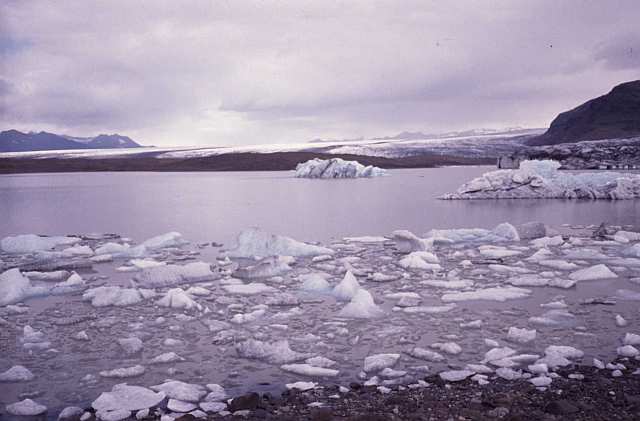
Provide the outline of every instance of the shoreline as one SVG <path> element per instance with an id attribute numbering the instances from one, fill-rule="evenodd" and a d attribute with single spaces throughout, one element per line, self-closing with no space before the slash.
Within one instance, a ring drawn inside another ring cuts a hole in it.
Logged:
<path id="1" fill-rule="evenodd" d="M 246 171 L 275 171 L 294 170 L 297 164 L 316 158 L 324 159 L 339 158 L 351 161 L 355 160 L 364 165 L 371 165 L 386 169 L 419 168 L 430 168 L 446 166 L 495 165 L 497 158 L 470 158 L 431 154 L 399 158 L 390 158 L 360 155 L 319 153 L 313 152 L 277 152 L 275 153 L 236 153 L 194 158 L 158 158 L 153 155 L 133 157 L 101 158 L 0 158 L 0 174 L 41 173 L 80 172 L 118 172 L 122 171 L 141 172 L 209 172 Z"/>

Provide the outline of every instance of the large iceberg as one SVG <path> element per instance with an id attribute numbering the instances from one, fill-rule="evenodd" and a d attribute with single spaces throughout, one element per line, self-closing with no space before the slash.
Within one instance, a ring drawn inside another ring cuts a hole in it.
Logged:
<path id="1" fill-rule="evenodd" d="M 386 174 L 386 170 L 373 166 L 365 166 L 356 161 L 346 161 L 340 158 L 335 158 L 324 160 L 316 158 L 303 163 L 297 164 L 295 172 L 295 177 L 302 178 L 364 178 L 381 176 Z"/>
<path id="2" fill-rule="evenodd" d="M 620 200 L 640 197 L 640 176 L 631 174 L 606 171 L 582 173 L 574 173 L 558 171 L 560 163 L 549 160 L 541 161 L 525 161 L 521 163 L 519 169 L 491 171 L 462 185 L 456 192 L 444 195 L 442 199 L 491 199 L 514 198 L 518 199 L 533 198 L 597 199 Z"/>

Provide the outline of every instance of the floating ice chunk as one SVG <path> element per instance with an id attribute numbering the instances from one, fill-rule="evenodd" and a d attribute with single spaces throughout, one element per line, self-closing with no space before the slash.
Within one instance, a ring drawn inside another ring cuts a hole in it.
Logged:
<path id="1" fill-rule="evenodd" d="M 309 364 L 313 366 L 327 368 L 335 366 L 337 363 L 334 361 L 328 358 L 320 356 L 316 356 L 316 357 L 309 358 L 305 360 L 305 363 Z"/>
<path id="2" fill-rule="evenodd" d="M 614 240 L 615 238 L 624 239 L 628 241 L 626 242 L 635 241 L 640 241 L 640 232 L 627 231 L 623 230 L 620 230 L 615 233 Z"/>
<path id="3" fill-rule="evenodd" d="M 192 402 L 186 402 L 181 400 L 175 399 L 169 399 L 167 403 L 167 408 L 172 411 L 177 412 L 183 413 L 191 411 L 197 408 L 196 404 Z"/>
<path id="4" fill-rule="evenodd" d="M 361 288 L 356 293 L 348 304 L 340 310 L 337 317 L 354 318 L 374 318 L 382 316 L 384 313 L 382 309 L 376 305 L 371 294 L 366 290 Z"/>
<path id="5" fill-rule="evenodd" d="M 47 407 L 36 402 L 30 399 L 24 399 L 24 400 L 7 405 L 6 406 L 6 410 L 9 414 L 17 416 L 36 416 L 44 413 L 47 411 Z"/>
<path id="6" fill-rule="evenodd" d="M 492 288 L 488 288 L 472 291 L 460 292 L 444 294 L 441 298 L 443 302 L 455 302 L 475 300 L 487 300 L 503 302 L 510 299 L 515 299 L 526 298 L 531 294 L 531 290 L 515 287 L 494 287 Z"/>
<path id="7" fill-rule="evenodd" d="M 159 266 L 163 266 L 166 265 L 166 262 L 160 262 L 153 259 L 147 258 L 149 259 L 133 259 L 128 262 L 136 268 L 141 270 Z"/>
<path id="8" fill-rule="evenodd" d="M 79 407 L 72 406 L 68 407 L 65 407 L 59 414 L 57 419 L 60 421 L 69 420 L 79 420 L 83 413 L 84 413 L 84 409 L 83 409 Z"/>
<path id="9" fill-rule="evenodd" d="M 422 348 L 418 347 L 415 347 L 406 353 L 411 356 L 415 358 L 427 361 L 437 362 L 444 361 L 444 356 L 437 352 Z"/>
<path id="10" fill-rule="evenodd" d="M 520 371 L 516 371 L 508 367 L 499 367 L 495 372 L 495 374 L 499 377 L 510 381 L 519 379 L 522 377 L 522 373 Z"/>
<path id="11" fill-rule="evenodd" d="M 533 316 L 529 318 L 529 322 L 535 324 L 547 326 L 569 326 L 575 323 L 575 316 L 571 313 L 567 311 L 559 309 L 553 309 L 546 312 L 541 316 Z"/>
<path id="12" fill-rule="evenodd" d="M 343 280 L 334 287 L 332 292 L 335 297 L 339 300 L 348 301 L 352 299 L 360 288 L 360 285 L 355 277 L 351 272 L 352 271 L 347 271 L 344 276 Z"/>
<path id="13" fill-rule="evenodd" d="M 227 399 L 228 397 L 226 390 L 218 384 L 211 383 L 206 385 L 206 388 L 210 391 L 205 398 L 205 400 L 210 402 L 217 401 L 222 401 Z"/>
<path id="14" fill-rule="evenodd" d="M 287 340 L 283 340 L 269 343 L 253 339 L 249 339 L 245 341 L 237 343 L 235 348 L 239 357 L 250 359 L 256 359 L 279 365 L 291 363 L 303 360 L 310 357 L 311 355 L 294 351 L 290 348 Z"/>
<path id="15" fill-rule="evenodd" d="M 507 336 L 507 340 L 518 343 L 527 343 L 535 340 L 537 333 L 535 329 L 530 330 L 525 328 L 510 327 Z"/>
<path id="16" fill-rule="evenodd" d="M 539 238 L 546 236 L 547 228 L 544 223 L 540 222 L 528 222 L 518 226 L 517 229 L 521 239 L 523 240 L 527 240 Z"/>
<path id="17" fill-rule="evenodd" d="M 231 318 L 231 322 L 236 324 L 240 324 L 251 323 L 258 320 L 262 318 L 266 312 L 264 309 L 260 309 L 247 313 L 242 313 L 236 314 Z"/>
<path id="18" fill-rule="evenodd" d="M 392 238 L 395 243 L 396 248 L 399 252 L 404 253 L 409 253 L 419 251 L 424 251 L 432 249 L 433 246 L 432 241 L 421 239 L 411 232 L 407 230 L 397 230 L 392 233 Z"/>
<path id="19" fill-rule="evenodd" d="M 119 368 L 108 370 L 102 371 L 99 373 L 101 377 L 112 378 L 122 378 L 135 377 L 140 376 L 146 372 L 145 367 L 141 365 L 135 365 L 137 366 Z"/>
<path id="20" fill-rule="evenodd" d="M 460 322 L 460 327 L 466 329 L 480 329 L 483 325 L 483 321 L 479 319 L 478 320 L 474 320 L 469 322 L 461 323 Z"/>
<path id="21" fill-rule="evenodd" d="M 573 270 L 579 267 L 574 263 L 568 262 L 564 260 L 556 259 L 551 259 L 549 260 L 542 260 L 538 261 L 538 264 L 544 266 L 559 270 Z"/>
<path id="22" fill-rule="evenodd" d="M 238 238 L 236 247 L 226 252 L 229 257 L 251 258 L 255 256 L 262 257 L 281 255 L 283 256 L 308 257 L 322 255 L 333 255 L 334 251 L 324 247 L 309 244 L 298 241 L 288 237 L 270 234 L 258 228 L 251 228 L 241 232 Z"/>
<path id="23" fill-rule="evenodd" d="M 558 355 L 568 359 L 578 359 L 584 357 L 584 352 L 578 349 L 571 346 L 552 345 L 545 348 L 545 355 Z"/>
<path id="24" fill-rule="evenodd" d="M 572 249 L 564 251 L 565 257 L 569 259 L 582 260 L 593 260 L 606 259 L 609 257 L 605 254 L 604 254 L 597 250 L 585 248 L 581 248 L 579 249 Z"/>
<path id="25" fill-rule="evenodd" d="M 234 272 L 234 276 L 247 279 L 273 277 L 282 275 L 292 270 L 290 265 L 294 259 L 289 256 L 269 256 L 262 259 L 254 265 L 243 268 L 241 268 Z"/>
<path id="26" fill-rule="evenodd" d="M 160 306 L 190 310 L 195 309 L 201 311 L 203 307 L 192 298 L 187 292 L 180 288 L 174 288 L 167 291 L 166 295 L 156 302 Z"/>
<path id="27" fill-rule="evenodd" d="M 508 223 L 501 223 L 492 230 L 480 228 L 447 229 L 443 230 L 432 230 L 427 233 L 426 237 L 435 243 L 450 243 L 469 242 L 490 243 L 510 241 L 519 241 L 519 235 L 515 227 Z"/>
<path id="28" fill-rule="evenodd" d="M 637 356 L 640 355 L 640 351 L 633 346 L 631 345 L 625 345 L 617 348 L 617 354 L 621 356 L 621 357 L 625 357 L 632 358 Z"/>
<path id="29" fill-rule="evenodd" d="M 126 338 L 118 339 L 118 343 L 125 353 L 129 355 L 135 354 L 139 352 L 143 349 L 143 341 L 136 337 L 132 337 L 130 338 Z"/>
<path id="30" fill-rule="evenodd" d="M 379 243 L 388 241 L 389 240 L 385 237 L 379 236 L 361 236 L 357 237 L 346 237 L 342 239 L 347 242 L 364 243 Z"/>
<path id="31" fill-rule="evenodd" d="M 150 238 L 140 244 L 148 250 L 156 250 L 164 248 L 181 246 L 188 243 L 183 237 L 181 233 L 177 232 L 170 232 Z"/>
<path id="32" fill-rule="evenodd" d="M 3 238 L 0 242 L 0 249 L 7 253 L 17 254 L 36 253 L 50 250 L 58 246 L 65 245 L 72 245 L 82 240 L 76 237 L 53 236 L 53 237 L 40 236 L 33 234 L 22 234 L 24 235 L 11 236 Z"/>
<path id="33" fill-rule="evenodd" d="M 420 284 L 434 287 L 438 288 L 453 289 L 463 289 L 471 287 L 474 285 L 474 282 L 470 280 L 449 280 L 433 279 L 420 281 Z"/>
<path id="34" fill-rule="evenodd" d="M 253 295 L 271 292 L 275 291 L 274 288 L 262 283 L 256 282 L 246 284 L 234 284 L 222 286 L 224 290 L 231 294 L 244 295 Z"/>
<path id="35" fill-rule="evenodd" d="M 186 290 L 187 294 L 191 295 L 192 296 L 209 296 L 211 293 L 211 291 L 203 287 L 199 286 L 192 286 Z"/>
<path id="36" fill-rule="evenodd" d="M 30 280 L 21 273 L 17 267 L 6 271 L 0 274 L 0 306 L 17 303 L 33 297 L 45 295 L 48 293 L 48 288 L 42 287 L 36 287 L 31 284 Z"/>
<path id="37" fill-rule="evenodd" d="M 188 282 L 209 280 L 214 278 L 214 274 L 211 270 L 210 264 L 203 262 L 194 262 L 184 265 L 164 265 L 146 268 L 140 273 L 135 276 L 135 279 L 143 286 L 151 288 L 158 287 L 163 287 L 181 284 Z"/>
<path id="38" fill-rule="evenodd" d="M 569 274 L 569 278 L 576 281 L 586 281 L 593 280 L 606 279 L 617 278 L 618 276 L 613 272 L 604 264 L 599 264 L 590 267 L 578 270 Z"/>
<path id="39" fill-rule="evenodd" d="M 312 382 L 308 382 L 298 381 L 300 382 L 289 383 L 285 385 L 289 390 L 294 389 L 296 389 L 302 391 L 302 392 L 307 391 L 313 389 L 317 386 L 317 383 Z"/>
<path id="40" fill-rule="evenodd" d="M 640 257 L 640 243 L 638 243 L 634 245 L 625 250 L 624 253 L 629 256 L 636 257 Z"/>
<path id="41" fill-rule="evenodd" d="M 474 375 L 475 372 L 468 370 L 451 370 L 447 371 L 439 372 L 439 376 L 442 380 L 450 382 L 456 382 L 464 380 Z"/>
<path id="42" fill-rule="evenodd" d="M 89 341 L 90 339 L 85 330 L 78 332 L 72 336 L 73 339 L 83 341 Z"/>
<path id="43" fill-rule="evenodd" d="M 542 260 L 546 260 L 554 257 L 554 255 L 552 252 L 545 248 L 541 248 L 532 255 L 524 260 L 535 262 L 537 262 Z"/>
<path id="44" fill-rule="evenodd" d="M 302 364 L 298 363 L 299 364 L 286 364 L 281 366 L 280 368 L 285 371 L 291 372 L 296 374 L 308 376 L 313 377 L 334 377 L 340 374 L 338 370 L 320 367 L 316 367 L 306 363 Z"/>
<path id="45" fill-rule="evenodd" d="M 488 265 L 489 269 L 499 273 L 529 273 L 532 271 L 528 269 L 520 267 L 503 265 L 499 264 L 492 264 Z"/>
<path id="46" fill-rule="evenodd" d="M 458 306 L 454 303 L 438 306 L 423 306 L 407 307 L 403 309 L 403 312 L 413 314 L 436 314 L 448 312 L 456 308 Z"/>
<path id="47" fill-rule="evenodd" d="M 517 354 L 515 350 L 509 347 L 497 347 L 491 349 L 485 353 L 484 359 L 481 361 L 484 363 L 491 362 L 499 360 L 510 357 L 515 354 Z"/>
<path id="48" fill-rule="evenodd" d="M 203 386 L 196 384 L 186 383 L 181 381 L 169 380 L 159 385 L 151 386 L 152 389 L 158 392 L 163 392 L 169 398 L 175 399 L 188 402 L 199 402 L 207 393 Z"/>
<path id="49" fill-rule="evenodd" d="M 438 262 L 438 258 L 433 254 L 429 252 L 425 251 L 420 251 L 416 252 L 412 252 L 406 256 L 401 259 L 398 264 L 405 269 L 430 270 L 436 271 L 442 269 Z"/>
<path id="50" fill-rule="evenodd" d="M 442 199 L 489 199 L 512 198 L 543 198 L 576 199 L 581 198 L 619 200 L 638 197 L 640 189 L 640 177 L 636 175 L 608 171 L 595 173 L 582 173 L 576 174 L 557 171 L 561 164 L 554 161 L 546 160 L 542 161 L 525 161 L 521 163 L 519 169 L 491 171 L 462 185 L 455 193 L 443 195 Z"/>
<path id="51" fill-rule="evenodd" d="M 94 255 L 94 251 L 88 246 L 84 245 L 78 245 L 71 247 L 67 248 L 62 251 L 62 255 L 66 257 L 70 257 L 81 256 L 89 257 Z"/>
<path id="52" fill-rule="evenodd" d="M 333 158 L 325 160 L 315 158 L 303 163 L 299 163 L 296 167 L 295 173 L 295 177 L 300 178 L 326 179 L 343 178 L 363 178 L 376 177 L 386 175 L 386 170 L 373 166 L 365 166 L 356 161 L 347 161 L 340 158 Z"/>
<path id="53" fill-rule="evenodd" d="M 500 259 L 508 257 L 517 256 L 523 252 L 516 250 L 511 250 L 504 247 L 488 245 L 484 245 L 479 247 L 480 254 L 484 257 L 490 259 Z"/>
<path id="54" fill-rule="evenodd" d="M 185 361 L 185 359 L 174 352 L 168 352 L 159 355 L 153 358 L 149 363 L 152 364 L 162 364 Z"/>
<path id="55" fill-rule="evenodd" d="M 627 325 L 629 323 L 619 314 L 615 316 L 615 321 L 617 326 L 619 327 L 623 327 Z"/>
<path id="56" fill-rule="evenodd" d="M 57 283 L 53 285 L 49 291 L 53 295 L 59 295 L 76 292 L 82 290 L 86 288 L 86 284 L 83 278 L 75 272 L 73 272 L 66 281 Z"/>
<path id="57" fill-rule="evenodd" d="M 83 300 L 91 300 L 91 304 L 95 307 L 116 306 L 126 306 L 139 303 L 146 299 L 151 298 L 155 296 L 155 291 L 146 289 L 123 288 L 115 286 L 103 286 L 101 287 L 93 288 L 86 291 L 82 296 Z"/>
<path id="58" fill-rule="evenodd" d="M 163 392 L 156 393 L 144 387 L 138 386 L 131 386 L 124 383 L 115 385 L 110 392 L 104 392 L 92 403 L 92 407 L 98 411 L 112 411 L 124 409 L 124 410 L 133 411 L 155 407 L 161 403 L 167 395 Z"/>
<path id="59" fill-rule="evenodd" d="M 462 348 L 456 343 L 452 342 L 448 342 L 444 343 L 434 343 L 430 345 L 432 348 L 437 349 L 443 352 L 454 355 L 460 354 L 462 352 Z"/>
<path id="60" fill-rule="evenodd" d="M 123 409 L 108 411 L 96 411 L 95 415 L 98 420 L 105 421 L 123 421 L 131 416 L 131 411 Z"/>
<path id="61" fill-rule="evenodd" d="M 635 334 L 631 333 L 626 333 L 623 342 L 626 345 L 640 345 L 640 335 Z"/>
<path id="62" fill-rule="evenodd" d="M 558 235 L 551 237 L 547 237 L 547 236 L 535 239 L 529 242 L 534 248 L 546 248 L 552 246 L 559 246 L 563 244 L 564 240 L 562 236 Z"/>
<path id="63" fill-rule="evenodd" d="M 377 372 L 383 370 L 384 368 L 388 368 L 392 367 L 397 363 L 400 358 L 400 354 L 386 353 L 388 354 L 376 354 L 365 357 L 364 362 L 364 371 L 368 373 L 371 372 Z"/>
<path id="64" fill-rule="evenodd" d="M 23 274 L 31 280 L 38 281 L 59 281 L 66 280 L 70 276 L 70 272 L 63 270 L 59 270 L 57 271 L 48 272 L 44 272 L 34 271 L 26 272 Z"/>
<path id="65" fill-rule="evenodd" d="M 0 382 L 20 382 L 33 380 L 35 377 L 32 372 L 25 367 L 20 365 L 15 365 L 4 372 L 0 373 Z"/>

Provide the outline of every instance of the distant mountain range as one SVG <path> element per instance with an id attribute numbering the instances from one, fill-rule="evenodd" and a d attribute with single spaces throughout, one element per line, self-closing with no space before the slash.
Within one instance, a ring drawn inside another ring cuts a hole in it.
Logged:
<path id="1" fill-rule="evenodd" d="M 573 109 L 559 114 L 552 122 L 548 130 L 543 134 L 529 140 L 527 144 L 531 146 L 552 145 L 563 143 L 618 138 L 628 138 L 640 135 L 640 80 L 618 84 L 607 94 L 588 101 Z"/>
<path id="2" fill-rule="evenodd" d="M 103 134 L 93 137 L 76 137 L 45 132 L 41 132 L 37 133 L 33 132 L 25 133 L 15 130 L 0 131 L 0 152 L 15 152 L 32 151 L 55 150 L 88 149 L 136 148 L 142 146 L 128 137 L 116 134 L 107 135 Z"/>

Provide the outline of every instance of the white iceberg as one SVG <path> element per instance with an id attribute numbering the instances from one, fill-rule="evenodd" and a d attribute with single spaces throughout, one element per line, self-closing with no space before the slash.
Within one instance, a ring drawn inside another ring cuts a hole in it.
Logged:
<path id="1" fill-rule="evenodd" d="M 615 278 L 619 277 L 605 265 L 601 264 L 578 270 L 569 274 L 569 278 L 575 281 L 584 281 Z"/>
<path id="2" fill-rule="evenodd" d="M 24 235 L 9 236 L 0 240 L 0 249 L 7 253 L 18 254 L 35 253 L 47 251 L 62 245 L 72 245 L 82 240 L 76 237 L 53 236 L 51 237 L 35 235 L 36 234 L 22 234 Z"/>
<path id="3" fill-rule="evenodd" d="M 427 240 L 437 244 L 445 244 L 465 242 L 490 243 L 514 241 L 519 241 L 520 239 L 517 229 L 511 224 L 505 222 L 498 225 L 492 230 L 481 228 L 438 229 L 430 230 L 426 235 Z"/>
<path id="4" fill-rule="evenodd" d="M 519 169 L 491 171 L 462 185 L 456 192 L 444 195 L 442 199 L 495 199 L 512 198 L 521 199 L 528 198 L 603 199 L 615 200 L 622 199 L 631 199 L 640 197 L 640 176 L 632 174 L 607 171 L 584 173 L 573 173 L 558 171 L 561 164 L 555 161 L 546 160 L 542 161 L 525 161 L 521 163 Z"/>
<path id="5" fill-rule="evenodd" d="M 382 309 L 376 305 L 371 294 L 366 290 L 361 288 L 356 293 L 348 304 L 338 312 L 338 317 L 351 318 L 374 318 L 382 316 L 384 313 Z"/>
<path id="6" fill-rule="evenodd" d="M 333 158 L 326 160 L 316 158 L 297 165 L 295 171 L 295 177 L 300 178 L 323 178 L 327 179 L 338 178 L 364 178 L 381 176 L 386 174 L 386 170 L 373 166 L 365 166 L 356 161 L 346 161 L 340 158 Z"/>
<path id="7" fill-rule="evenodd" d="M 150 267 L 145 269 L 134 277 L 141 285 L 149 288 L 171 286 L 188 282 L 209 280 L 214 278 L 214 274 L 211 270 L 211 265 L 204 262 L 194 262 L 184 265 L 165 265 Z"/>
<path id="8" fill-rule="evenodd" d="M 280 367 L 282 370 L 301 375 L 313 377 L 334 377 L 339 374 L 339 370 L 327 368 L 313 366 L 309 364 L 306 363 L 302 364 L 285 364 Z"/>
<path id="9" fill-rule="evenodd" d="M 253 339 L 249 339 L 245 341 L 237 343 L 235 348 L 238 355 L 243 358 L 260 360 L 275 364 L 287 364 L 303 360 L 310 357 L 311 355 L 294 351 L 291 349 L 287 340 L 283 340 L 269 343 Z"/>
<path id="10" fill-rule="evenodd" d="M 19 416 L 34 416 L 42 414 L 47 411 L 47 407 L 36 402 L 30 399 L 24 399 L 24 400 L 7 405 L 6 406 L 6 410 L 9 414 Z"/>
<path id="11" fill-rule="evenodd" d="M 352 299 L 360 288 L 360 285 L 355 277 L 351 272 L 352 271 L 347 271 L 344 276 L 343 280 L 334 287 L 332 292 L 335 297 L 339 300 L 348 301 Z"/>
<path id="12" fill-rule="evenodd" d="M 167 291 L 166 295 L 156 302 L 158 305 L 166 307 L 190 310 L 194 309 L 198 310 L 202 310 L 202 306 L 194 300 L 187 292 L 180 288 L 174 288 Z"/>
<path id="13" fill-rule="evenodd" d="M 515 287 L 493 287 L 472 291 L 460 292 L 444 294 L 441 298 L 443 302 L 455 302 L 475 300 L 489 300 L 502 302 L 511 299 L 515 299 L 526 298 L 531 294 L 531 290 Z"/>
<path id="14" fill-rule="evenodd" d="M 25 367 L 20 365 L 17 365 L 10 368 L 4 372 L 0 374 L 0 382 L 16 382 L 29 381 L 34 379 L 35 377 L 32 372 Z"/>
<path id="15" fill-rule="evenodd" d="M 124 384 L 115 384 L 110 392 L 104 392 L 92 403 L 92 407 L 98 411 L 106 411 L 125 410 L 132 411 L 154 407 L 161 403 L 167 395 L 163 392 L 157 393 L 144 387 Z"/>
<path id="16" fill-rule="evenodd" d="M 87 290 L 82 296 L 83 300 L 90 300 L 92 305 L 95 307 L 116 306 L 126 306 L 139 303 L 146 299 L 151 298 L 155 296 L 155 291 L 147 289 L 125 288 L 114 286 L 103 286 Z"/>
<path id="17" fill-rule="evenodd" d="M 258 228 L 251 228 L 243 231 L 239 234 L 236 247 L 225 252 L 229 257 L 244 258 L 278 256 L 309 257 L 323 255 L 333 255 L 334 251 L 324 247 L 313 245 L 298 241 L 288 237 L 270 234 Z"/>
<path id="18" fill-rule="evenodd" d="M 34 287 L 28 278 L 23 275 L 17 268 L 12 268 L 0 274 L 0 306 L 3 306 L 20 302 L 32 297 L 40 296 L 48 294 L 49 289 L 45 287 Z"/>

